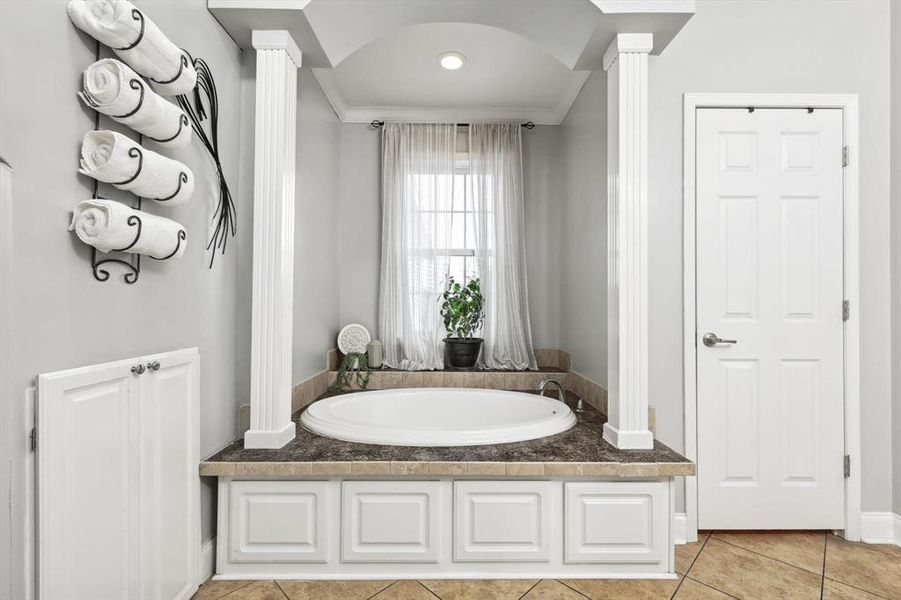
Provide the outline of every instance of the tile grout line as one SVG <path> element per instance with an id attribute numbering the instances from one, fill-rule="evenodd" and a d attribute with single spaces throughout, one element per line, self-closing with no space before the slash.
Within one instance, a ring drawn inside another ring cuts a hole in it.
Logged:
<path id="1" fill-rule="evenodd" d="M 892 600 L 888 598 L 879 594 L 856 586 L 837 579 L 829 578 L 824 578 L 829 580 L 840 584 L 853 589 L 873 596 L 885 600 Z"/>
<path id="2" fill-rule="evenodd" d="M 430 594 L 439 600 L 443 600 L 438 595 L 420 581 L 417 579 L 414 581 L 424 589 Z"/>
<path id="3" fill-rule="evenodd" d="M 555 581 L 560 584 L 569 589 L 582 596 L 591 600 L 591 598 L 577 589 L 570 586 L 563 581 L 561 580 L 555 579 L 553 580 L 547 580 L 550 581 Z M 541 580 L 540 579 L 539 584 Z"/>
<path id="4" fill-rule="evenodd" d="M 272 580 L 272 581 L 276 586 L 282 594 L 285 600 L 290 600 L 289 596 L 286 594 L 284 590 L 278 582 L 277 580 Z"/>
<path id="5" fill-rule="evenodd" d="M 382 580 L 385 581 L 389 581 L 389 583 L 371 595 L 367 597 L 367 600 L 370 600 L 393 585 L 398 581 L 396 580 Z M 418 579 L 417 582 L 419 581 Z"/>
<path id="6" fill-rule="evenodd" d="M 250 585 L 254 581 L 247 581 L 247 582 L 240 586 L 228 592 L 228 593 L 221 596 L 217 596 L 218 599 L 221 600 L 234 593 Z"/>
<path id="7" fill-rule="evenodd" d="M 733 595 L 711 585 L 690 577 L 686 575 L 683 579 L 688 579 L 698 584 L 711 589 L 726 596 L 735 600 L 739 600 L 739 598 Z"/>
<path id="8" fill-rule="evenodd" d="M 824 532 L 823 541 L 823 555 L 822 570 L 821 587 L 820 600 L 824 600 L 825 588 L 825 581 L 826 559 L 828 544 L 828 532 Z"/>
<path id="9" fill-rule="evenodd" d="M 671 599 L 675 597 L 684 582 L 685 578 L 687 578 L 690 571 L 693 566 L 698 559 L 712 536 L 711 532 L 705 539 L 701 547 L 684 574 L 670 597 Z"/>
<path id="10" fill-rule="evenodd" d="M 880 549 L 874 546 L 878 544 L 869 544 L 865 542 L 856 542 L 847 540 L 838 535 L 829 533 L 827 531 L 827 536 L 831 535 L 838 539 L 840 543 L 845 543 L 859 546 L 865 549 L 876 552 L 897 559 L 901 559 L 901 556 Z"/>
<path id="11" fill-rule="evenodd" d="M 720 538 L 716 538 L 717 541 L 756 555 L 763 557 L 793 568 L 815 575 L 816 573 L 808 569 L 759 552 L 729 542 Z"/>
<path id="12" fill-rule="evenodd" d="M 535 587 L 541 583 L 542 579 L 538 579 L 535 584 L 534 584 L 523 594 L 519 597 L 519 600 L 521 600 L 532 591 Z"/>

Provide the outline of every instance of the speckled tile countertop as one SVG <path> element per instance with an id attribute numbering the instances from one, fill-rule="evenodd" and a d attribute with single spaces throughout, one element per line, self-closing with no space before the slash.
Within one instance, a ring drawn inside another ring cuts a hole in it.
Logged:
<path id="1" fill-rule="evenodd" d="M 297 425 L 297 437 L 280 449 L 245 449 L 239 439 L 199 464 L 202 476 L 353 476 L 357 475 L 408 476 L 577 476 L 650 477 L 695 475 L 695 464 L 655 439 L 653 450 L 618 450 L 602 439 L 602 429 L 607 417 L 586 404 L 584 413 L 577 413 L 577 424 L 567 432 L 535 440 L 482 446 L 442 447 L 414 447 L 365 444 L 341 441 L 319 436 L 300 426 L 300 410 L 292 417 Z M 568 393 L 567 404 L 575 406 L 576 397 Z"/>

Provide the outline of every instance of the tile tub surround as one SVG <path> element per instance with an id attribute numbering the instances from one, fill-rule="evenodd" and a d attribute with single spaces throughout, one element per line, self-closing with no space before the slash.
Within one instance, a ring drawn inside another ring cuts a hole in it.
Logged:
<path id="1" fill-rule="evenodd" d="M 483 446 L 453 447 L 421 447 L 387 446 L 346 442 L 323 437 L 305 430 L 299 423 L 300 411 L 294 414 L 293 419 L 298 425 L 296 438 L 280 449 L 245 449 L 240 439 L 201 463 L 200 474 L 204 476 L 254 476 L 261 477 L 346 476 L 350 475 L 406 477 L 470 475 L 500 477 L 568 476 L 581 477 L 659 477 L 695 475 L 695 464 L 659 442 L 650 450 L 618 450 L 602 439 L 602 431 L 606 416 L 588 405 L 584 413 L 577 413 L 577 425 L 563 433 L 531 441 Z M 567 405 L 575 407 L 576 395 L 567 393 Z"/>
<path id="2" fill-rule="evenodd" d="M 534 352 L 539 371 L 546 370 L 565 372 L 570 370 L 570 353 L 561 349 L 535 349 Z M 326 369 L 330 371 L 337 371 L 341 358 L 341 354 L 338 350 L 333 348 L 326 353 Z M 448 368 L 449 372 L 455 369 Z"/>

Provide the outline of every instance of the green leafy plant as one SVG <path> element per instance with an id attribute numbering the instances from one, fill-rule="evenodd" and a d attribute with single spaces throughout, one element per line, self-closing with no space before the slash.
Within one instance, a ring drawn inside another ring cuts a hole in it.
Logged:
<path id="1" fill-rule="evenodd" d="M 360 390 L 366 390 L 371 376 L 371 369 L 368 363 L 368 353 L 350 353 L 343 356 L 336 375 L 336 379 L 333 385 L 329 388 L 331 392 L 339 392 L 354 388 L 354 383 Z"/>
<path id="2" fill-rule="evenodd" d="M 454 277 L 450 275 L 441 298 L 442 302 L 440 313 L 444 320 L 444 325 L 449 337 L 464 338 L 472 338 L 474 333 L 480 329 L 484 319 L 483 300 L 479 278 L 470 279 L 465 285 L 455 281 Z"/>

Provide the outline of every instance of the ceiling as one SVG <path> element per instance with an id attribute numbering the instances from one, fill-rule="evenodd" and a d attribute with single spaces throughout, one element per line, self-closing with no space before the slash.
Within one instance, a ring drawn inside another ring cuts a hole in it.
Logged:
<path id="1" fill-rule="evenodd" d="M 368 122 L 374 119 L 457 122 L 490 121 L 532 121 L 538 124 L 560 124 L 591 70 L 600 69 L 603 53 L 618 32 L 654 33 L 654 52 L 659 54 L 694 12 L 694 0 L 208 0 L 209 8 L 242 47 L 249 49 L 253 29 L 288 29 L 304 54 L 304 67 L 311 67 L 339 118 L 345 122 Z M 467 58 L 463 67 L 455 72 L 440 68 L 438 55 L 446 51 L 458 51 Z"/>

